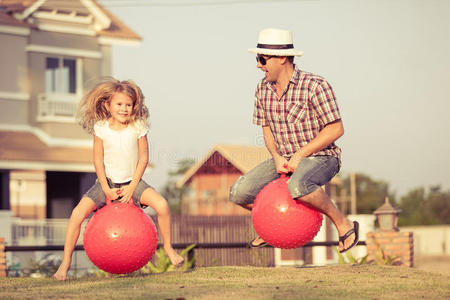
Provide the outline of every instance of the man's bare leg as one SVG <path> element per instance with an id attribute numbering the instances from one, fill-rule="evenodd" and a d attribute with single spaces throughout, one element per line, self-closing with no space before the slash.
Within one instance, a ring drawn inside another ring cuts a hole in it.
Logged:
<path id="1" fill-rule="evenodd" d="M 300 197 L 296 199 L 304 202 L 308 204 L 317 209 L 329 217 L 335 225 L 338 231 L 339 236 L 342 236 L 355 226 L 344 214 L 343 215 L 340 211 L 332 202 L 322 188 L 317 188 L 315 191 L 305 196 Z M 340 251 L 348 247 L 352 244 L 356 237 L 356 235 L 352 234 L 342 243 L 339 244 L 339 249 Z"/>

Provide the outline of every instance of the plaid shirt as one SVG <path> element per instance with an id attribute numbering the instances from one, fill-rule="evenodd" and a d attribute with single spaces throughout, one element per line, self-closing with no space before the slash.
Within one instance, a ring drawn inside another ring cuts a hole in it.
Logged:
<path id="1" fill-rule="evenodd" d="M 253 120 L 254 124 L 264 126 L 269 126 L 276 142 L 279 153 L 283 156 L 289 159 L 295 152 L 315 138 L 324 127 L 331 122 L 341 119 L 335 96 L 331 87 L 322 77 L 302 71 L 295 67 L 292 77 L 279 100 L 276 93 L 275 84 L 262 79 L 257 86 L 255 94 L 255 104 Z M 332 143 L 325 148 L 311 155 L 313 156 L 322 155 L 329 155 L 340 158 L 341 149 Z"/>

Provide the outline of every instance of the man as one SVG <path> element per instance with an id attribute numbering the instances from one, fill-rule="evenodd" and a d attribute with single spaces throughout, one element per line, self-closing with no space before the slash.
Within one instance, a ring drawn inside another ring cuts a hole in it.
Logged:
<path id="1" fill-rule="evenodd" d="M 339 252 L 345 252 L 357 244 L 359 232 L 359 224 L 348 219 L 335 207 L 321 187 L 337 174 L 340 168 L 340 157 L 341 149 L 333 143 L 345 133 L 334 94 L 330 85 L 321 77 L 300 70 L 294 63 L 294 56 L 301 56 L 303 53 L 294 49 L 291 31 L 276 29 L 264 29 L 259 34 L 257 48 L 248 50 L 252 53 L 256 53 L 257 67 L 265 73 L 265 77 L 258 83 L 255 94 L 255 104 L 253 122 L 262 127 L 265 144 L 272 157 L 239 178 L 232 186 L 230 192 L 230 201 L 250 210 L 256 196 L 264 186 L 284 173 L 293 173 L 288 182 L 289 192 L 294 199 L 301 201 L 317 209 L 329 217 L 336 226 L 339 236 Z M 268 244 L 259 237 L 250 242 L 251 247 L 260 247 Z"/>

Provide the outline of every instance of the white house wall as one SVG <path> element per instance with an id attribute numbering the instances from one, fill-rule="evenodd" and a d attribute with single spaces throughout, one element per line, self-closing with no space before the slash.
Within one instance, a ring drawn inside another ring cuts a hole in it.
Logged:
<path id="1" fill-rule="evenodd" d="M 27 73 L 27 54 L 23 51 L 17 51 L 17 49 L 23 49 L 26 45 L 28 36 L 0 33 L 0 84 L 0 107 L 3 107 L 0 111 L 0 123 L 22 125 L 27 124 L 28 107 L 29 99 Z"/>
<path id="2" fill-rule="evenodd" d="M 27 37 L 23 36 L 0 33 L 0 63 L 1 69 L 0 92 L 26 93 L 28 88 L 27 81 L 27 54 L 23 51 L 18 51 L 18 49 L 24 49 L 27 43 Z"/>
<path id="3" fill-rule="evenodd" d="M 18 101 L 14 100 L 6 99 L 0 97 L 0 108 L 1 106 L 0 115 L 0 124 L 8 124 L 8 126 L 13 125 L 18 125 L 20 126 L 28 124 L 28 103 L 24 101 Z"/>
<path id="4" fill-rule="evenodd" d="M 92 36 L 80 35 L 65 33 L 32 30 L 30 37 L 29 44 L 32 45 L 39 45 L 51 47 L 68 48 L 74 48 L 82 50 L 99 51 L 98 41 L 96 37 Z"/>
<path id="5" fill-rule="evenodd" d="M 100 47 L 102 55 L 103 61 L 102 59 L 101 72 L 102 76 L 111 76 L 112 72 L 112 49 L 111 45 L 101 45 Z M 125 78 L 117 78 L 120 80 L 125 80 Z"/>

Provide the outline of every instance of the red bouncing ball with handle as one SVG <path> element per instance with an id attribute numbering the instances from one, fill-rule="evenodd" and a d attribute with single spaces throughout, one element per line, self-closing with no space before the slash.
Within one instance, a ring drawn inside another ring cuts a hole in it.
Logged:
<path id="1" fill-rule="evenodd" d="M 269 183 L 260 191 L 255 200 L 252 210 L 252 220 L 255 231 L 262 239 L 274 247 L 288 249 L 300 247 L 309 242 L 316 236 L 322 224 L 322 214 L 316 210 L 308 206 L 304 205 L 301 201 L 297 201 L 292 198 L 289 192 L 287 182 L 289 178 L 284 173 L 281 177 Z"/>
<path id="2" fill-rule="evenodd" d="M 157 245 L 158 239 L 156 227 L 150 217 L 141 209 L 135 206 L 132 199 L 127 203 L 113 203 L 108 199 L 106 199 L 107 205 L 97 211 L 87 224 L 84 234 L 84 247 L 87 255 L 95 266 L 107 272 L 115 274 L 121 274 L 130 273 L 139 269 L 146 265 L 155 252 Z M 120 189 L 116 193 L 121 194 Z"/>

